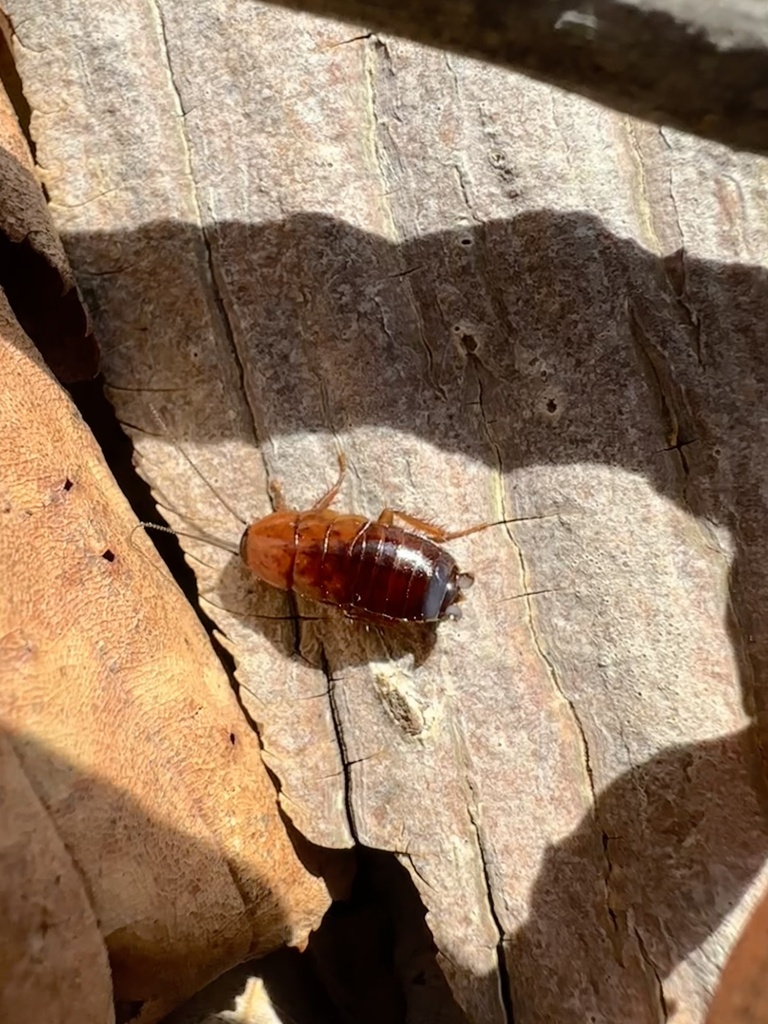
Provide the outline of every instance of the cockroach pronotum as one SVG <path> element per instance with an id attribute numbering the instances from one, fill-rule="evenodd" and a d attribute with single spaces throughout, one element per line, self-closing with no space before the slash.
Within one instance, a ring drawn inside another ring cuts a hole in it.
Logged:
<path id="1" fill-rule="evenodd" d="M 453 532 L 391 508 L 385 508 L 375 521 L 356 514 L 335 512 L 331 507 L 342 486 L 346 468 L 345 456 L 340 452 L 338 481 L 307 511 L 287 508 L 279 487 L 272 484 L 275 511 L 245 527 L 238 549 L 206 533 L 188 534 L 152 524 L 141 524 L 211 543 L 240 556 L 245 566 L 263 581 L 279 589 L 340 609 L 346 616 L 384 625 L 402 622 L 435 623 L 447 618 L 461 618 L 460 600 L 474 581 L 473 575 L 460 570 L 454 557 L 439 545 L 517 519 L 479 524 Z M 399 519 L 405 526 L 394 525 Z"/>

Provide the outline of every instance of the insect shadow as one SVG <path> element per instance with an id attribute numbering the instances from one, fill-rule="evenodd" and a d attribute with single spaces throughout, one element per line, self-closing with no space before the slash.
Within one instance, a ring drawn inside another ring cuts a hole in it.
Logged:
<path id="1" fill-rule="evenodd" d="M 276 589 L 253 575 L 238 557 L 231 556 L 220 575 L 213 600 L 241 620 L 245 627 L 261 634 L 285 657 L 297 659 L 314 668 L 325 670 L 330 659 L 336 670 L 378 661 L 395 661 L 411 656 L 417 668 L 429 658 L 437 639 L 437 623 L 399 622 L 384 626 L 347 617 L 340 609 Z"/>

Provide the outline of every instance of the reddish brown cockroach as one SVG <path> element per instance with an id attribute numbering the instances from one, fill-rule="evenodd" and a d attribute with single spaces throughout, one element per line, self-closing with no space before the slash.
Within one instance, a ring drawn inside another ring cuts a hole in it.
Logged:
<path id="1" fill-rule="evenodd" d="M 287 508 L 280 497 L 277 510 L 247 527 L 240 542 L 240 554 L 246 566 L 260 579 L 279 588 L 341 609 L 347 616 L 382 623 L 410 621 L 427 623 L 460 616 L 459 600 L 473 581 L 472 575 L 460 572 L 454 557 L 438 545 L 495 525 L 482 524 L 452 533 L 406 514 L 386 507 L 375 521 L 359 515 L 335 512 L 330 507 L 340 491 L 346 467 L 344 457 L 339 455 L 339 480 L 306 512 Z M 407 524 L 411 529 L 395 525 L 395 518 Z"/>
<path id="2" fill-rule="evenodd" d="M 454 557 L 439 545 L 513 520 L 479 524 L 452 532 L 402 512 L 386 507 L 375 521 L 355 514 L 334 512 L 330 507 L 340 491 L 346 468 L 345 456 L 339 453 L 339 479 L 308 511 L 287 508 L 277 485 L 272 488 L 277 510 L 246 527 L 237 550 L 203 531 L 196 535 L 170 530 L 238 553 L 246 566 L 261 580 L 281 590 L 339 608 L 348 617 L 384 624 L 403 622 L 436 623 L 446 618 L 460 619 L 462 594 L 475 582 L 472 574 L 461 572 Z M 406 526 L 394 525 L 397 518 Z"/>

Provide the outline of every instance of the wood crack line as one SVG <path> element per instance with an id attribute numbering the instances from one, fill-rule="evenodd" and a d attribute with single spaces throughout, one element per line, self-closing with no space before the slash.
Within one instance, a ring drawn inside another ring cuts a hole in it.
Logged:
<path id="1" fill-rule="evenodd" d="M 536 651 L 546 671 L 555 690 L 567 705 L 577 729 L 581 748 L 585 772 L 589 785 L 593 808 L 596 815 L 596 796 L 588 743 L 582 721 L 574 703 L 568 696 L 563 688 L 554 664 L 545 652 L 540 640 L 536 626 L 531 597 L 527 566 L 521 547 L 517 542 L 508 523 L 505 523 L 505 531 L 515 553 L 519 565 L 523 587 L 524 603 L 531 637 Z M 478 403 L 484 432 L 489 444 L 494 452 L 501 495 L 501 519 L 508 520 L 506 504 L 504 497 L 504 472 L 501 450 L 493 435 L 486 415 L 482 382 L 478 374 Z"/>
<path id="2" fill-rule="evenodd" d="M 616 928 L 616 918 L 611 905 L 610 886 L 612 867 L 609 853 L 608 836 L 599 818 L 594 779 L 587 737 L 582 720 L 574 702 L 565 692 L 554 664 L 545 651 L 538 634 L 533 608 L 531 590 L 526 562 L 521 547 L 516 541 L 510 526 L 506 523 L 505 530 L 519 563 L 528 626 L 534 647 L 555 691 L 568 707 L 578 735 L 585 773 L 588 782 L 595 825 L 601 834 L 604 865 L 603 873 L 606 909 L 610 920 Z M 478 405 L 485 435 L 495 454 L 501 495 L 501 518 L 506 520 L 508 516 L 504 496 L 504 472 L 501 450 L 493 435 L 485 410 L 482 382 L 478 374 Z M 487 878 L 489 889 L 490 894 L 490 882 Z"/>
<path id="3" fill-rule="evenodd" d="M 506 959 L 505 943 L 506 935 L 504 927 L 495 905 L 494 892 L 482 833 L 472 806 L 468 805 L 467 809 L 472 827 L 475 834 L 484 880 L 490 914 L 498 934 L 498 940 L 496 950 L 499 991 L 506 1024 L 514 1024 L 514 1015 L 511 997 L 511 984 Z M 477 804 L 471 780 L 470 789 Z"/>
<path id="4" fill-rule="evenodd" d="M 180 122 L 180 135 L 184 150 L 184 156 L 191 188 L 191 199 L 195 209 L 195 214 L 206 256 L 206 263 L 214 305 L 237 370 L 240 388 L 249 412 L 254 439 L 263 460 L 267 484 L 270 480 L 270 473 L 261 441 L 255 411 L 245 386 L 245 369 L 236 343 L 233 325 L 226 306 L 215 262 L 210 238 L 203 221 L 196 180 L 194 176 L 191 151 L 184 121 L 187 112 L 184 106 L 182 95 L 174 74 L 167 31 L 160 0 L 148 0 L 157 20 L 169 81 Z"/>
<path id="5" fill-rule="evenodd" d="M 587 739 L 583 724 L 574 703 L 564 691 L 554 664 L 545 652 L 540 640 L 536 626 L 531 597 L 527 566 L 521 547 L 517 542 L 508 523 L 505 523 L 505 531 L 515 553 L 519 565 L 523 588 L 524 603 L 531 637 L 536 651 L 547 672 L 553 687 L 569 708 L 579 736 L 585 772 L 589 785 L 593 808 L 596 808 L 595 789 Z M 504 472 L 501 450 L 493 435 L 485 413 L 482 381 L 478 375 L 478 403 L 484 432 L 496 458 L 496 471 L 500 482 L 501 498 L 501 519 L 509 519 L 504 498 Z"/>
<path id="6" fill-rule="evenodd" d="M 639 929 L 635 926 L 634 931 L 640 953 L 643 960 L 648 966 L 652 972 L 656 982 L 658 999 L 659 1003 L 660 1017 L 662 1024 L 666 1024 L 669 1018 L 668 1009 L 664 993 L 662 980 L 657 968 L 650 956 L 643 940 Z"/>
<path id="7" fill-rule="evenodd" d="M 333 676 L 324 645 L 320 644 L 320 663 L 328 685 L 328 697 L 333 728 L 341 762 L 344 787 L 344 805 L 350 834 L 356 844 L 360 844 L 355 818 L 351 790 L 351 769 L 353 764 L 358 762 L 349 759 L 346 741 L 341 718 L 337 692 L 338 680 Z"/>
<path id="8" fill-rule="evenodd" d="M 610 856 L 609 843 L 610 838 L 601 820 L 590 756 L 588 740 L 581 717 L 574 702 L 565 692 L 554 664 L 544 650 L 538 634 L 530 598 L 526 597 L 525 602 L 530 632 L 535 649 L 545 668 L 554 688 L 568 707 L 578 734 L 584 767 L 589 786 L 595 830 L 600 833 L 603 864 L 603 881 L 605 905 L 608 918 L 614 931 L 618 930 L 617 918 L 612 905 L 610 883 L 613 867 Z M 519 557 L 523 570 L 524 589 L 528 591 L 527 576 L 522 551 L 518 548 Z"/>

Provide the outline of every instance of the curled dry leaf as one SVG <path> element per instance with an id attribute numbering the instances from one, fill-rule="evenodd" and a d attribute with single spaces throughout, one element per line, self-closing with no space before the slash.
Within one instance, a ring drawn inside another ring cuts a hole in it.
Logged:
<path id="1" fill-rule="evenodd" d="M 141 531 L 130 539 L 135 520 L 83 422 L 1 300 L 0 315 L 0 575 L 5 582 L 0 610 L 0 720 L 3 764 L 0 901 L 14 927 L 0 946 L 0 1019 L 15 1022 L 50 1020 L 83 1024 L 107 1020 L 111 975 L 120 1018 L 149 1022 L 231 965 L 286 943 L 302 943 L 328 905 L 324 886 L 301 867 L 287 839 L 257 744 L 203 630 Z"/>
<path id="2" fill-rule="evenodd" d="M 0 733 L 0 870 L 3 880 L 0 886 L 0 1018 L 15 1024 L 47 1020 L 71 1024 L 109 1021 L 112 1016 L 112 988 L 105 944 L 83 880 L 54 823 L 22 767 L 9 736 Z M 0 649 L 0 673 L 5 684 L 11 660 L 8 656 L 9 637 L 5 636 Z"/>

